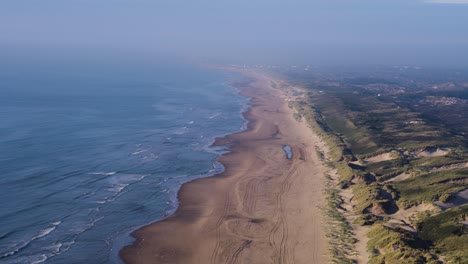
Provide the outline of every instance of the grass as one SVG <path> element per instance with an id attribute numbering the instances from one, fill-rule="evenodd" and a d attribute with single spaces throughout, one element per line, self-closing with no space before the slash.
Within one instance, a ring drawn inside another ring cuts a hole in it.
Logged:
<path id="1" fill-rule="evenodd" d="M 428 119 L 424 119 L 424 115 L 389 100 L 381 100 L 371 95 L 345 87 L 320 87 L 320 89 L 310 88 L 306 99 L 299 102 L 291 102 L 290 107 L 296 110 L 295 118 L 304 122 L 317 134 L 322 138 L 329 148 L 327 165 L 335 169 L 339 175 L 339 188 L 352 188 L 353 195 L 354 210 L 358 217 L 354 224 L 371 225 L 368 248 L 372 255 L 368 263 L 439 263 L 436 256 L 441 255 L 445 256 L 448 263 L 468 263 L 467 233 L 455 220 L 466 216 L 466 211 L 448 210 L 440 214 L 432 215 L 427 212 L 419 212 L 418 232 L 414 233 L 398 228 L 393 229 L 383 225 L 388 219 L 370 208 L 382 209 L 386 205 L 397 205 L 402 209 L 425 202 L 446 201 L 452 194 L 467 188 L 467 183 L 461 180 L 468 178 L 468 169 L 453 169 L 431 173 L 429 169 L 467 161 L 468 153 L 464 140 L 454 135 L 441 124 Z M 339 190 L 332 186 L 328 178 L 326 192 L 327 206 L 325 214 L 331 227 L 327 233 L 330 240 L 330 250 L 334 263 L 354 263 L 349 257 L 353 254 L 353 243 L 352 227 L 339 211 L 342 201 L 339 195 Z M 407 150 L 412 151 L 424 149 L 429 146 L 450 147 L 451 151 L 447 156 L 415 158 L 401 154 Z M 394 159 L 380 162 L 370 163 L 352 168 L 347 164 L 351 161 L 359 160 L 385 153 L 394 150 Z M 411 177 L 405 180 L 388 183 L 383 182 L 404 172 L 411 173 Z M 323 160 L 324 154 L 317 149 L 317 155 Z M 408 123 L 412 120 L 423 120 L 419 122 Z M 435 238 L 432 233 L 439 234 Z M 376 183 L 374 175 L 378 178 Z"/>
<path id="2" fill-rule="evenodd" d="M 326 160 L 325 159 L 325 155 L 323 151 L 321 150 L 320 149 L 317 145 L 315 148 L 315 149 L 317 157 L 322 161 Z"/>
<path id="3" fill-rule="evenodd" d="M 327 130 L 331 131 L 350 147 L 353 152 L 360 153 L 376 152 L 376 144 L 369 135 L 366 129 L 359 129 L 353 122 L 346 113 L 346 107 L 340 99 L 329 93 L 321 93 L 314 90 L 308 101 L 313 105 L 316 112 L 320 114 L 322 121 L 326 124 Z"/>
<path id="4" fill-rule="evenodd" d="M 457 156 L 447 155 L 448 156 L 434 157 L 425 157 L 416 159 L 409 161 L 409 164 L 414 167 L 418 167 L 427 168 L 436 167 L 453 164 L 460 163 L 466 161 L 467 157 L 461 157 Z"/>
<path id="5" fill-rule="evenodd" d="M 373 183 L 375 184 L 359 183 L 351 186 L 354 195 L 353 200 L 355 205 L 354 208 L 355 212 L 359 214 L 369 214 L 368 209 L 375 204 L 383 206 L 383 210 L 390 210 L 391 208 L 386 207 L 393 204 L 393 200 L 396 199 L 397 195 L 392 188 Z M 364 218 L 369 219 L 369 215 Z M 367 224 L 372 222 L 368 220 Z"/>
<path id="6" fill-rule="evenodd" d="M 299 122 L 303 121 L 302 120 L 302 115 L 299 113 L 295 112 L 293 115 L 294 119 Z"/>
<path id="7" fill-rule="evenodd" d="M 368 264 L 395 263 L 438 263 L 434 256 L 425 249 L 425 242 L 419 239 L 409 232 L 404 230 L 400 230 L 396 231 L 380 224 L 375 224 L 367 234 L 370 238 L 367 247 L 368 247 L 368 251 L 372 253 Z"/>
<path id="8" fill-rule="evenodd" d="M 355 254 L 353 247 L 357 240 L 353 236 L 352 229 L 344 216 L 339 212 L 338 208 L 340 208 L 343 202 L 339 194 L 339 190 L 335 188 L 331 180 L 330 176 L 326 175 L 326 180 L 325 197 L 327 205 L 324 209 L 324 214 L 327 220 L 327 236 L 329 239 L 329 249 L 332 259 L 332 263 L 341 264 L 351 264 L 356 262 L 352 260 L 349 257 Z"/>
<path id="9" fill-rule="evenodd" d="M 378 162 L 368 164 L 367 166 L 367 170 L 371 173 L 375 174 L 377 176 L 381 176 L 387 174 L 394 173 L 403 169 L 407 162 L 406 160 L 400 157 L 395 159 Z"/>
<path id="10" fill-rule="evenodd" d="M 468 205 L 466 205 L 450 209 L 437 215 L 428 217 L 426 218 L 418 224 L 419 234 L 422 239 L 429 241 L 434 244 L 435 250 L 439 253 L 446 256 L 447 260 L 447 263 L 468 263 L 468 228 L 463 225 L 462 221 L 466 220 L 468 213 Z"/>
<path id="11" fill-rule="evenodd" d="M 429 120 L 417 123 L 408 123 L 413 120 L 422 120 L 422 115 L 408 108 L 391 101 L 383 101 L 373 95 L 348 87 L 323 87 L 319 87 L 323 92 L 319 92 L 316 88 L 310 87 L 309 102 L 314 107 L 315 111 L 321 114 L 328 128 L 339 136 L 356 155 L 366 155 L 386 149 L 399 148 L 418 148 L 430 145 L 457 145 L 462 142 L 452 136 L 451 132 L 442 125 Z"/>
<path id="12" fill-rule="evenodd" d="M 354 195 L 353 200 L 355 204 L 354 208 L 355 212 L 359 213 L 360 214 L 364 213 L 365 209 L 372 205 L 374 199 L 377 195 L 378 191 L 378 186 L 376 185 L 366 185 L 365 183 L 361 183 L 352 186 L 353 193 Z"/>
<path id="13" fill-rule="evenodd" d="M 419 176 L 410 178 L 402 181 L 394 182 L 391 184 L 397 192 L 400 198 L 398 202 L 402 207 L 407 208 L 414 205 L 417 205 L 423 202 L 445 201 L 448 196 L 467 188 L 466 184 L 460 184 L 459 180 L 468 178 L 468 168 L 458 169 L 423 174 Z"/>

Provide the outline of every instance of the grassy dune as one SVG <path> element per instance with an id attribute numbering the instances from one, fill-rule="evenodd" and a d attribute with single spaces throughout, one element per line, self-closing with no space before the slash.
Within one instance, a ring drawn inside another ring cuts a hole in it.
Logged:
<path id="1" fill-rule="evenodd" d="M 446 211 L 425 209 L 417 206 L 438 201 L 443 202 L 449 201 L 453 194 L 468 188 L 468 168 L 454 166 L 468 161 L 468 152 L 465 139 L 459 136 L 458 132 L 433 118 L 426 112 L 419 112 L 407 106 L 411 96 L 398 100 L 387 97 L 384 99 L 355 87 L 316 85 L 307 85 L 307 96 L 303 99 L 289 104 L 296 110 L 296 119 L 304 121 L 317 133 L 321 136 L 330 149 L 328 165 L 335 169 L 339 176 L 338 189 L 329 188 L 329 207 L 341 207 L 340 189 L 352 188 L 353 196 L 353 211 L 359 217 L 351 224 L 370 226 L 368 249 L 370 256 L 369 263 L 440 263 L 442 259 L 447 263 L 468 263 L 468 240 L 467 229 L 462 222 L 466 220 L 468 206 L 457 207 Z M 347 227 L 347 221 L 334 210 L 327 212 L 341 227 L 334 230 L 341 235 L 334 237 L 332 244 L 337 250 L 337 259 L 349 256 L 350 249 L 345 248 L 346 241 L 352 242 L 343 230 Z M 440 148 L 449 149 L 445 155 L 432 156 L 429 150 Z M 416 155 L 422 152 L 426 155 Z"/>

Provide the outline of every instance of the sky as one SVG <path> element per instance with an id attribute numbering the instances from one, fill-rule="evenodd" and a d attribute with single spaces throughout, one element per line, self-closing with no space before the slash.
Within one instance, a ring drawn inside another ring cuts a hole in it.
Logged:
<path id="1" fill-rule="evenodd" d="M 366 64 L 457 65 L 468 65 L 468 0 L 0 0 L 0 54 L 47 54 L 51 56 L 61 56 L 72 54 L 122 54 L 151 57 L 161 56 L 234 63 L 299 63 L 337 65 L 346 64 Z"/>

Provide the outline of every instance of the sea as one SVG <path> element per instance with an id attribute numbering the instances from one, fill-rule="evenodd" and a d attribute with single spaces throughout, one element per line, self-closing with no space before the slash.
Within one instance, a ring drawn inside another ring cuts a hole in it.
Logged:
<path id="1" fill-rule="evenodd" d="M 23 59 L 0 62 L 0 263 L 10 264 L 17 263 L 122 263 L 118 256 L 119 249 L 134 242 L 130 233 L 140 227 L 167 217 L 177 209 L 177 192 L 182 184 L 195 179 L 215 175 L 224 169 L 216 160 L 227 149 L 210 147 L 215 138 L 245 129 L 246 122 L 242 115 L 248 105 L 248 100 L 229 84 L 242 78 L 235 74 L 190 63 L 162 61 L 84 60 L 71 61 L 27 60 Z"/>

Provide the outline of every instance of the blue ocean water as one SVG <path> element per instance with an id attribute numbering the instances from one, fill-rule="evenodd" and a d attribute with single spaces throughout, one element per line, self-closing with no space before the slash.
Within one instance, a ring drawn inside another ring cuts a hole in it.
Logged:
<path id="1" fill-rule="evenodd" d="M 30 65 L 26 62 L 0 64 L 0 263 L 120 263 L 118 252 L 125 244 L 132 243 L 129 233 L 138 227 L 158 220 L 174 211 L 177 205 L 176 194 L 181 184 L 196 178 L 214 174 L 222 170 L 222 165 L 216 163 L 216 158 L 223 150 L 209 147 L 215 137 L 241 130 L 245 122 L 240 113 L 248 101 L 227 84 L 238 77 L 220 71 L 187 65 L 166 63 L 157 64 L 143 63 L 78 63 L 36 62 Z"/>

